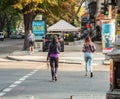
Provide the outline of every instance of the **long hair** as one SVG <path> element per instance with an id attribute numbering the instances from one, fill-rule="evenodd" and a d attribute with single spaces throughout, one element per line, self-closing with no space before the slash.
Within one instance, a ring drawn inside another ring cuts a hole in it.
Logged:
<path id="1" fill-rule="evenodd" d="M 52 40 L 53 45 L 54 44 L 57 43 L 57 37 L 53 37 Z"/>
<path id="2" fill-rule="evenodd" d="M 91 43 L 92 42 L 90 37 L 89 36 L 85 38 L 85 43 Z"/>
<path id="3" fill-rule="evenodd" d="M 56 37 L 53 37 L 52 39 L 52 43 L 50 47 L 50 52 L 56 52 L 57 45 L 58 41 Z"/>

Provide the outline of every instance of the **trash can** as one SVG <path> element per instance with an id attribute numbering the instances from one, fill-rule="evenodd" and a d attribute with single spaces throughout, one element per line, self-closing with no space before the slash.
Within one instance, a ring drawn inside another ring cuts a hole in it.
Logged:
<path id="1" fill-rule="evenodd" d="M 106 99 L 120 99 L 120 44 L 115 44 L 115 48 L 107 55 L 110 56 L 111 60 L 110 58 L 110 88 L 108 92 L 106 94 Z"/>

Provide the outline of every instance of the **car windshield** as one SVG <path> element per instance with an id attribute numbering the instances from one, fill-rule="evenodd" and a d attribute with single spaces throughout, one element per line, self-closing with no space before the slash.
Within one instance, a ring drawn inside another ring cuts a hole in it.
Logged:
<path id="1" fill-rule="evenodd" d="M 53 38 L 55 36 L 59 38 L 60 37 L 62 37 L 58 34 L 46 34 L 45 38 L 47 38 L 49 40 Z"/>

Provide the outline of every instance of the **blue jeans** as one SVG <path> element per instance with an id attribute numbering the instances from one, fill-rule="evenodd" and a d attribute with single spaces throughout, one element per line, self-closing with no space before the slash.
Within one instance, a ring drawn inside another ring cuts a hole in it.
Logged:
<path id="1" fill-rule="evenodd" d="M 92 65 L 93 53 L 89 52 L 85 52 L 84 54 L 85 66 L 85 70 L 87 74 L 88 70 L 90 72 L 92 72 Z"/>

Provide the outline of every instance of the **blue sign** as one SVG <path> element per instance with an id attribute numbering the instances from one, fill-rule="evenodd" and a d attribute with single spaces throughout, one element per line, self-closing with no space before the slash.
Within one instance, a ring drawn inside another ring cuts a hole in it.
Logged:
<path id="1" fill-rule="evenodd" d="M 44 36 L 46 32 L 45 27 L 45 21 L 33 21 L 32 24 L 32 32 L 35 36 L 35 40 L 41 40 L 43 36 Z"/>
<path id="2" fill-rule="evenodd" d="M 111 28 L 110 24 L 104 24 L 102 25 L 103 33 L 108 34 L 106 33 L 110 33 L 110 29 L 111 31 L 110 26 Z"/>
<path id="3" fill-rule="evenodd" d="M 111 24 L 106 23 L 108 24 L 106 24 L 105 22 L 103 25 L 102 23 L 102 28 L 103 38 L 101 39 L 103 39 L 105 44 L 105 48 L 111 48 Z"/>

